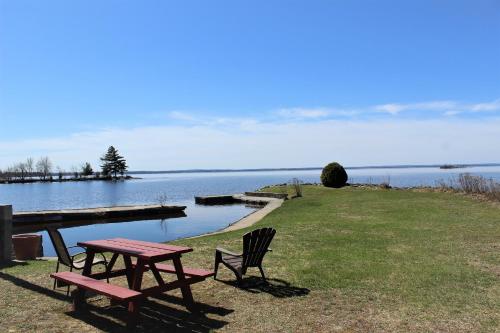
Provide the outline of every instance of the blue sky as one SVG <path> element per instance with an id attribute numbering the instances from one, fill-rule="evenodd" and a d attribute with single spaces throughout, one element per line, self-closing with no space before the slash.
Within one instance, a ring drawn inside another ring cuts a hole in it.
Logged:
<path id="1" fill-rule="evenodd" d="M 64 169 L 88 160 L 95 164 L 107 146 L 113 144 L 128 158 L 131 169 L 152 169 L 275 167 L 318 166 L 335 159 L 346 165 L 500 162 L 500 112 L 500 5 L 498 1 L 87 1 L 0 1 L 0 169 L 26 157 L 48 155 Z"/>

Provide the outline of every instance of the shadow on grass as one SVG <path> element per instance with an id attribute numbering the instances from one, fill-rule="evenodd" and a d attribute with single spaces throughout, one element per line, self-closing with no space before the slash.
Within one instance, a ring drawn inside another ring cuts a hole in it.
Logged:
<path id="1" fill-rule="evenodd" d="M 196 303 L 196 308 L 198 312 L 204 314 L 208 313 L 215 314 L 219 316 L 225 316 L 235 311 L 228 309 L 222 307 L 209 305 L 209 304 L 200 303 Z M 157 295 L 150 297 L 169 303 L 184 306 L 184 302 L 183 299 L 172 295 L 164 294 Z"/>
<path id="2" fill-rule="evenodd" d="M 259 277 L 252 276 L 243 278 L 241 285 L 239 285 L 237 281 L 225 281 L 217 279 L 217 280 L 228 285 L 239 288 L 244 291 L 251 293 L 267 293 L 275 297 L 280 298 L 284 298 L 305 296 L 309 294 L 310 290 L 306 288 L 302 288 L 293 286 L 288 282 L 284 280 L 278 279 L 270 279 L 268 278 L 266 282 Z"/>
<path id="3" fill-rule="evenodd" d="M 229 322 L 216 319 L 209 318 L 202 313 L 192 313 L 186 310 L 171 307 L 152 300 L 147 300 L 141 304 L 139 321 L 133 332 L 211 332 L 216 329 L 224 327 Z M 107 332 L 126 332 L 131 331 L 124 326 L 127 319 L 128 313 L 125 307 L 118 305 L 105 307 L 95 306 L 90 303 L 85 306 L 85 311 L 67 312 L 69 316 L 82 321 L 100 330 Z M 224 310 L 228 313 L 233 312 L 230 310 Z M 201 304 L 197 303 L 198 307 Z"/>
<path id="4" fill-rule="evenodd" d="M 8 281 L 19 287 L 38 293 L 60 300 L 64 300 L 66 301 L 70 299 L 66 295 L 54 290 L 43 287 L 25 280 L 21 279 L 17 277 L 6 273 L 0 272 L 0 279 Z"/>
<path id="5" fill-rule="evenodd" d="M 152 300 L 147 300 L 141 303 L 140 314 L 140 320 L 134 332 L 209 332 L 221 328 L 229 322 L 216 319 L 209 318 L 204 314 L 209 313 L 224 316 L 234 311 L 201 303 L 196 303 L 198 311 L 195 314 L 184 309 L 179 309 L 171 307 L 166 304 L 157 302 Z M 107 332 L 126 332 L 125 323 L 129 314 L 126 308 L 120 305 L 103 307 L 94 305 L 91 299 L 85 306 L 85 311 L 71 311 L 67 313 L 69 316 L 82 321 L 100 330 Z M 0 279 L 10 282 L 19 287 L 62 301 L 68 302 L 72 299 L 59 291 L 46 288 L 6 273 L 0 272 Z M 183 305 L 183 300 L 177 297 L 163 294 L 155 298 L 159 300 L 176 304 Z"/>
<path id="6" fill-rule="evenodd" d="M 17 266 L 21 266 L 28 265 L 28 263 L 23 261 L 19 261 L 9 260 L 11 261 L 0 262 L 0 269 L 8 268 Z"/>

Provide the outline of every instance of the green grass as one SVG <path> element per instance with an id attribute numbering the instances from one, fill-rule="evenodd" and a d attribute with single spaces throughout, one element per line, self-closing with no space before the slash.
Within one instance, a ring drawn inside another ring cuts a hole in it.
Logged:
<path id="1" fill-rule="evenodd" d="M 364 188 L 329 189 L 317 186 L 305 186 L 304 197 L 287 201 L 263 220 L 247 230 L 270 225 L 278 231 L 272 244 L 273 252 L 265 258 L 264 267 L 274 289 L 259 286 L 256 293 L 251 293 L 220 282 L 208 281 L 194 288 L 197 301 L 232 309 L 232 313 L 224 316 L 211 314 L 207 318 L 224 321 L 225 325 L 208 327 L 230 331 L 244 330 L 252 328 L 258 331 L 455 331 L 498 331 L 500 323 L 500 208 L 489 202 L 481 202 L 459 194 Z M 214 249 L 218 244 L 233 250 L 241 249 L 241 236 L 247 229 L 233 232 L 175 242 L 195 248 L 194 252 L 184 257 L 189 266 L 212 267 Z M 7 305 L 6 295 L 28 299 L 31 293 L 16 295 L 20 287 L 4 279 L 0 277 L 0 288 L 5 291 L 0 295 L 0 322 L 22 310 L 27 311 L 22 305 Z M 32 262 L 28 265 L 1 269 L 1 273 L 33 281 L 48 274 L 53 267 L 46 263 Z M 287 290 L 310 290 L 305 297 L 277 297 L 281 287 Z M 46 298 L 52 302 L 51 313 L 58 316 L 64 303 Z M 235 278 L 221 266 L 221 279 L 231 281 Z M 67 322 L 73 322 L 73 328 L 77 319 L 65 316 Z M 155 325 L 151 330 L 164 327 Z M 46 326 L 35 326 L 41 330 Z"/>
<path id="2" fill-rule="evenodd" d="M 499 276 L 500 258 L 500 209 L 487 202 L 479 202 L 463 196 L 447 193 L 370 189 L 355 189 L 349 188 L 338 190 L 319 187 L 305 187 L 304 197 L 285 202 L 283 208 L 274 212 L 262 221 L 258 226 L 272 226 L 277 229 L 277 236 L 273 243 L 273 254 L 269 256 L 267 267 L 275 274 L 286 277 L 290 283 L 315 290 L 336 289 L 349 293 L 371 295 L 417 309 L 435 310 L 451 316 L 486 310 L 500 312 Z M 200 238 L 186 243 L 196 248 L 209 242 L 216 243 L 213 239 Z M 241 232 L 217 236 L 219 242 L 236 238 Z M 498 324 L 498 315 L 493 323 Z"/>

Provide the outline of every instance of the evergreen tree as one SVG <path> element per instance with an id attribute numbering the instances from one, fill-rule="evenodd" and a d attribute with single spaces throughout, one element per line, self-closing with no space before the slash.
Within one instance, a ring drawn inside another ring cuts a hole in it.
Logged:
<path id="1" fill-rule="evenodd" d="M 119 154 L 117 150 L 113 146 L 109 146 L 107 153 L 100 159 L 103 163 L 101 166 L 104 175 L 111 175 L 116 178 L 117 174 L 123 175 L 127 170 L 128 168 L 125 158 Z"/>
<path id="2" fill-rule="evenodd" d="M 82 167 L 82 175 L 85 176 L 89 176 L 93 175 L 93 170 L 91 165 L 89 164 L 91 163 L 86 162 Z"/>

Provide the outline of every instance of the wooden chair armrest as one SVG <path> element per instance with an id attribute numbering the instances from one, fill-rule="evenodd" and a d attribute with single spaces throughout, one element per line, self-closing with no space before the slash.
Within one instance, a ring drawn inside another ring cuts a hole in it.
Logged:
<path id="1" fill-rule="evenodd" d="M 108 262 L 106 256 L 105 257 L 104 253 L 100 252 L 98 252 L 95 254 L 102 256 L 103 259 L 106 266 L 107 266 Z"/>
<path id="2" fill-rule="evenodd" d="M 76 253 L 72 255 L 70 255 L 72 263 L 75 259 L 75 257 L 82 255 L 86 255 L 86 252 L 79 252 L 77 253 Z"/>
<path id="3" fill-rule="evenodd" d="M 222 253 L 234 256 L 242 256 L 242 254 L 237 254 L 235 253 L 220 247 L 217 247 L 216 250 L 217 252 L 221 252 Z"/>

